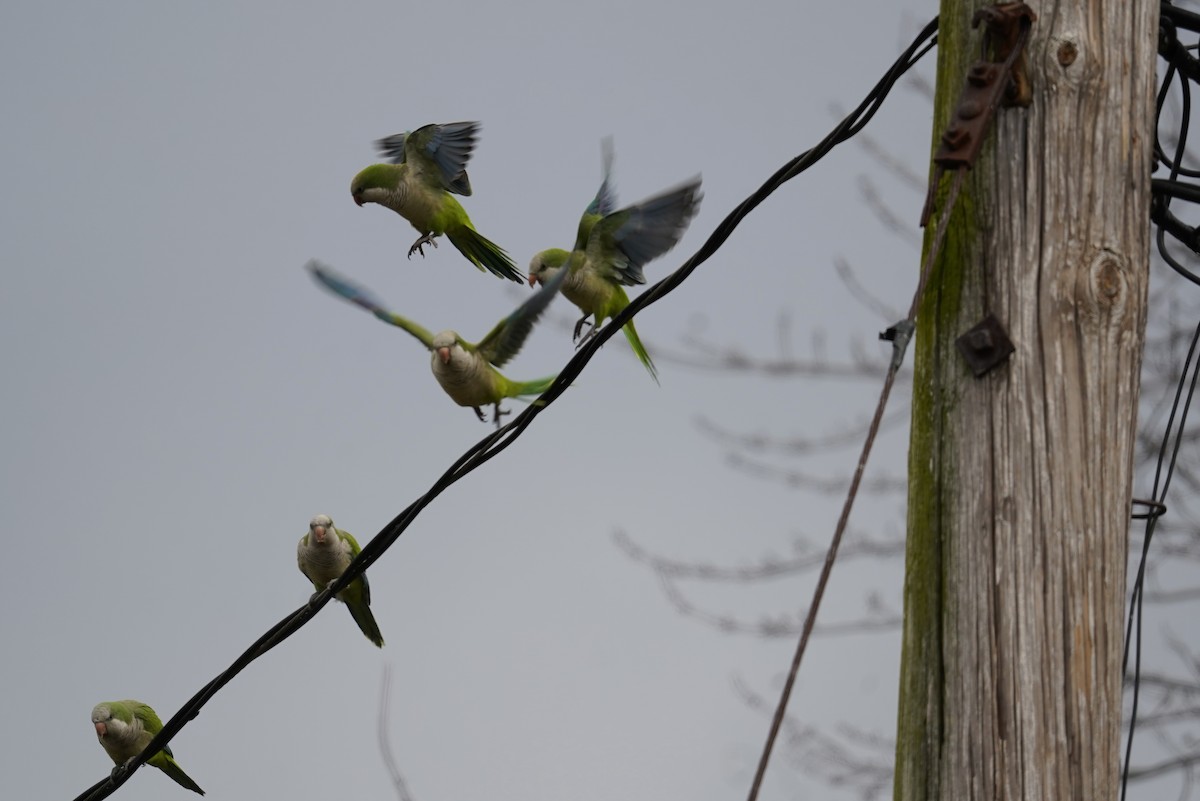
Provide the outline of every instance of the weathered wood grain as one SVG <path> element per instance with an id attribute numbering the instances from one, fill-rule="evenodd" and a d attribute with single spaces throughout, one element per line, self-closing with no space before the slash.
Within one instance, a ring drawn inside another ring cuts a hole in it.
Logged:
<path id="1" fill-rule="evenodd" d="M 895 799 L 1091 800 L 1117 798 L 1121 701 L 1120 665 L 1133 451 L 1148 277 L 1150 169 L 1158 3 L 1147 0 L 1065 0 L 1030 4 L 1038 15 L 1027 57 L 1034 101 L 1028 109 L 1001 110 L 982 157 L 972 173 L 918 319 L 910 471 L 909 524 Z M 978 53 L 979 33 L 968 28 L 971 15 L 982 3 L 943 1 L 941 14 L 937 132 L 952 110 L 966 66 Z M 989 312 L 997 314 L 1017 348 L 1009 362 L 980 379 L 973 377 L 954 348 L 954 339 Z"/>

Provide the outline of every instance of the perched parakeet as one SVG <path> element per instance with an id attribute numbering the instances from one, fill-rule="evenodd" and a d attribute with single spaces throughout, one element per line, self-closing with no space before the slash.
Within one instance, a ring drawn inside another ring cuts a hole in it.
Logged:
<path id="1" fill-rule="evenodd" d="M 591 317 L 593 327 L 588 337 L 595 335 L 601 324 L 625 308 L 630 302 L 623 285 L 645 284 L 642 265 L 667 252 L 678 242 L 697 210 L 701 199 L 699 176 L 675 188 L 623 209 L 613 211 L 616 201 L 611 182 L 611 153 L 606 145 L 603 178 L 599 191 L 581 217 L 573 250 L 547 249 L 536 254 L 530 262 L 529 284 L 544 283 L 565 270 L 570 273 L 561 292 L 584 313 L 575 326 L 574 337 L 578 341 L 583 324 Z M 657 372 L 639 337 L 632 318 L 622 328 L 634 352 L 657 382 Z"/>
<path id="2" fill-rule="evenodd" d="M 477 344 L 467 342 L 451 329 L 434 334 L 418 324 L 390 311 L 369 291 L 352 283 L 329 268 L 311 260 L 307 266 L 317 283 L 337 295 L 371 312 L 379 319 L 407 331 L 432 352 L 431 365 L 434 376 L 445 392 L 459 405 L 472 407 L 480 421 L 488 422 L 481 406 L 491 404 L 494 408 L 494 422 L 499 428 L 501 416 L 509 412 L 500 409 L 502 399 L 540 395 L 554 382 L 555 376 L 524 382 L 512 381 L 496 370 L 517 355 L 537 320 L 553 298 L 563 280 L 552 280 L 498 324 Z"/>
<path id="3" fill-rule="evenodd" d="M 309 531 L 299 541 L 297 549 L 297 560 L 300 571 L 311 581 L 318 593 L 341 575 L 361 550 L 353 536 L 347 532 L 336 528 L 328 515 L 318 514 L 310 520 Z M 370 589 L 367 577 L 364 572 L 335 596 L 345 604 L 355 622 L 366 637 L 379 647 L 383 647 L 384 643 L 381 633 L 370 609 Z"/>
<path id="4" fill-rule="evenodd" d="M 391 209 L 406 219 L 422 234 L 408 251 L 409 259 L 414 252 L 423 253 L 423 244 L 437 245 L 435 237 L 445 234 L 456 248 L 480 270 L 486 269 L 499 277 L 521 282 L 525 279 L 505 251 L 478 233 L 462 206 L 450 193 L 469 196 L 472 192 L 465 167 L 474 147 L 479 126 L 478 121 L 426 125 L 410 133 L 394 135 L 376 142 L 382 156 L 389 157 L 389 163 L 370 165 L 355 176 L 350 187 L 356 204 L 377 203 Z"/>
<path id="5" fill-rule="evenodd" d="M 115 764 L 122 765 L 137 756 L 163 728 L 163 724 L 150 706 L 135 700 L 102 702 L 92 709 L 91 718 L 98 740 Z M 188 776 L 174 759 L 172 751 L 168 745 L 145 762 L 161 770 L 178 784 L 201 795 L 205 792 Z"/>

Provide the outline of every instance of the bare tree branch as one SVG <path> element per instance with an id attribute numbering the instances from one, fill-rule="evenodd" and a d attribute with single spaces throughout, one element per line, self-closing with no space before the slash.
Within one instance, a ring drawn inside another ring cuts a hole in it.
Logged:
<path id="1" fill-rule="evenodd" d="M 879 798 L 891 787 L 893 773 L 892 766 L 895 744 L 883 737 L 858 732 L 850 727 L 838 727 L 842 734 L 840 739 L 823 733 L 814 727 L 802 725 L 793 715 L 786 715 L 783 722 L 785 740 L 789 747 L 788 760 L 802 772 L 816 777 L 835 787 L 844 787 L 856 792 L 863 801 Z M 773 711 L 770 703 L 754 691 L 736 674 L 732 679 L 733 690 L 750 709 L 769 717 Z"/>
<path id="2" fill-rule="evenodd" d="M 894 212 L 881 197 L 876 186 L 868 175 L 859 175 L 857 183 L 860 196 L 871 212 L 885 229 L 905 242 L 915 249 L 919 248 L 922 238 L 920 230 L 914 222 L 907 222 Z M 899 319 L 901 315 L 895 315 L 889 319 Z"/>
<path id="3" fill-rule="evenodd" d="M 390 742 L 388 720 L 390 712 L 389 696 L 390 692 L 391 674 L 390 665 L 385 665 L 381 681 L 380 704 L 378 720 L 378 740 L 383 759 L 397 794 L 399 801 L 413 801 L 394 755 Z"/>
<path id="4" fill-rule="evenodd" d="M 1131 768 L 1128 773 L 1129 779 L 1133 781 L 1154 778 L 1167 773 L 1200 765 L 1200 752 L 1194 752 L 1180 755 L 1158 763 L 1139 768 Z"/>
<path id="5" fill-rule="evenodd" d="M 721 615 L 701 609 L 690 601 L 671 577 L 661 572 L 656 572 L 668 600 L 682 616 L 691 618 L 726 633 L 745 634 L 768 638 L 797 636 L 803 628 L 807 609 L 803 609 L 793 613 L 781 613 L 773 616 L 764 614 L 755 623 L 729 615 Z M 826 636 L 895 630 L 902 623 L 902 614 L 897 610 L 886 606 L 876 593 L 867 596 L 867 612 L 861 619 L 814 625 L 813 634 Z"/>
<path id="6" fill-rule="evenodd" d="M 677 579 L 697 579 L 719 582 L 755 582 L 772 578 L 802 573 L 820 567 L 825 555 L 804 539 L 797 540 L 793 545 L 799 553 L 791 558 L 765 557 L 755 564 L 740 566 L 725 566 L 674 559 L 648 552 L 621 529 L 613 533 L 614 542 L 629 558 L 647 565 L 661 575 Z M 840 549 L 838 558 L 844 563 L 864 558 L 896 558 L 904 553 L 904 541 L 902 537 L 873 540 L 855 531 Z"/>
<path id="7" fill-rule="evenodd" d="M 889 323 L 903 318 L 903 314 L 897 309 L 876 296 L 871 292 L 859 281 L 851 264 L 844 257 L 838 256 L 834 258 L 834 264 L 837 275 L 851 296 L 862 305 L 876 314 L 880 319 Z"/>
<path id="8" fill-rule="evenodd" d="M 928 177 L 920 174 L 885 148 L 873 136 L 860 134 L 858 145 L 890 174 L 919 195 L 924 195 L 927 187 Z M 913 219 L 912 227 L 916 226 L 917 221 Z"/>
<path id="9" fill-rule="evenodd" d="M 737 453 L 728 453 L 725 461 L 733 468 L 756 478 L 773 480 L 794 489 L 809 489 L 825 494 L 835 494 L 846 491 L 851 479 L 847 476 L 816 476 L 797 470 L 783 468 L 750 459 Z M 900 494 L 907 491 L 907 481 L 904 477 L 885 475 L 866 480 L 861 484 L 861 491 L 873 494 Z"/>
<path id="10" fill-rule="evenodd" d="M 827 428 L 821 435 L 814 437 L 797 436 L 784 438 L 766 434 L 752 434 L 736 433 L 714 422 L 709 418 L 700 416 L 695 419 L 695 425 L 701 433 L 726 446 L 748 451 L 777 451 L 793 456 L 802 456 L 860 444 L 869 425 L 869 419 L 844 426 Z M 885 416 L 880 428 L 880 433 L 904 426 L 908 423 L 911 413 L 908 408 L 901 408 Z"/>

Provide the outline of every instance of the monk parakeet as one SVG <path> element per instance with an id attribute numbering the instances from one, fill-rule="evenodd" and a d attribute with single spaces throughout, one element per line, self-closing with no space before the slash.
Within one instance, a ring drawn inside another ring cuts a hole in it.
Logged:
<path id="1" fill-rule="evenodd" d="M 381 154 L 389 159 L 389 163 L 369 166 L 355 176 L 350 187 L 356 204 L 377 203 L 391 209 L 406 219 L 422 234 L 408 251 L 409 259 L 414 252 L 423 253 L 423 244 L 437 245 L 435 237 L 445 234 L 456 248 L 480 270 L 486 269 L 499 277 L 521 282 L 524 278 L 505 251 L 476 232 L 466 212 L 451 193 L 468 196 L 472 193 L 465 167 L 474 147 L 479 126 L 478 121 L 426 125 L 410 133 L 394 135 L 376 142 Z"/>
<path id="2" fill-rule="evenodd" d="M 565 270 L 570 273 L 562 288 L 563 294 L 585 314 L 575 325 L 574 338 L 578 341 L 582 326 L 591 316 L 592 329 L 588 336 L 593 336 L 603 322 L 623 310 L 630 302 L 623 286 L 646 283 L 641 266 L 670 250 L 681 237 L 697 210 L 701 197 L 699 176 L 675 188 L 615 212 L 615 193 L 611 185 L 611 153 L 606 145 L 603 178 L 599 191 L 581 217 L 573 250 L 549 249 L 535 254 L 530 264 L 529 284 L 544 283 Z M 622 328 L 637 357 L 657 381 L 656 370 L 638 335 L 632 319 Z"/>
<path id="3" fill-rule="evenodd" d="M 328 515 L 318 514 L 310 520 L 309 531 L 299 541 L 297 549 L 297 560 L 300 571 L 311 581 L 318 593 L 341 575 L 361 550 L 353 536 L 347 532 L 336 528 Z M 382 635 L 370 610 L 370 588 L 365 572 L 354 580 L 335 597 L 344 602 L 355 622 L 366 637 L 379 647 L 384 645 Z"/>
<path id="4" fill-rule="evenodd" d="M 163 726 L 159 718 L 150 706 L 135 700 L 102 702 L 93 708 L 91 717 L 99 742 L 117 766 L 123 765 L 141 753 Z M 178 784 L 203 796 L 205 792 L 188 776 L 174 759 L 172 751 L 168 745 L 145 762 L 161 770 Z"/>
<path id="5" fill-rule="evenodd" d="M 480 421 L 488 422 L 481 406 L 494 405 L 494 423 L 499 427 L 501 416 L 508 413 L 499 407 L 504 398 L 540 395 L 549 387 L 557 376 L 524 382 L 512 381 L 496 370 L 517 355 L 537 320 L 553 298 L 563 280 L 552 280 L 494 327 L 479 343 L 473 344 L 463 339 L 453 330 L 445 330 L 435 334 L 416 323 L 390 311 L 368 290 L 352 283 L 326 266 L 311 260 L 307 266 L 317 283 L 337 295 L 371 312 L 379 319 L 407 331 L 432 352 L 431 365 L 434 376 L 445 392 L 459 405 L 472 407 Z"/>

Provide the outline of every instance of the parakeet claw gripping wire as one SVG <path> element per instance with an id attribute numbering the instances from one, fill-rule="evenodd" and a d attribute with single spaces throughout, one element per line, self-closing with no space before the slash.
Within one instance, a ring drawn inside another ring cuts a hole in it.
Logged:
<path id="1" fill-rule="evenodd" d="M 838 145 L 852 138 L 871 120 L 898 79 L 932 49 L 936 41 L 937 19 L 927 24 L 870 91 L 865 99 L 815 146 L 787 162 L 726 216 L 698 250 L 673 272 L 642 293 L 583 344 L 541 396 L 502 427 L 479 441 L 451 464 L 426 493 L 415 500 L 369 541 L 339 577 L 314 598 L 279 621 L 247 648 L 233 663 L 195 693 L 162 727 L 144 749 L 127 763 L 127 772 L 117 780 L 107 776 L 77 796 L 75 801 L 98 801 L 109 796 L 170 741 L 236 675 L 308 623 L 328 602 L 367 570 L 403 534 L 421 512 L 444 491 L 511 445 L 540 414 L 565 392 L 602 346 L 640 311 L 669 294 L 724 245 L 737 227 L 754 209 L 788 181 L 808 169 Z M 370 202 L 371 181 L 356 179 L 355 199 Z M 495 274 L 520 280 L 519 272 L 507 273 L 508 264 L 486 264 Z M 452 193 L 467 187 L 465 175 L 454 174 L 448 184 Z M 369 298 L 359 297 L 369 309 Z"/>

